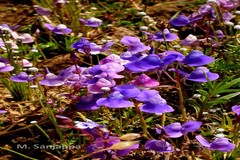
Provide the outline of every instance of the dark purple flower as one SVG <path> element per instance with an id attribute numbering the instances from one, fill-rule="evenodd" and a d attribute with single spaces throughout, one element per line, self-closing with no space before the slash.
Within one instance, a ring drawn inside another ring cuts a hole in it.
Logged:
<path id="1" fill-rule="evenodd" d="M 160 153 L 173 152 L 174 150 L 173 146 L 171 144 L 164 140 L 148 140 L 145 144 L 145 149 L 149 150 L 153 150 Z"/>
<path id="2" fill-rule="evenodd" d="M 198 82 L 207 82 L 207 78 L 211 81 L 213 81 L 219 78 L 219 75 L 215 73 L 211 73 L 206 67 L 199 67 L 197 68 L 188 75 L 186 79 L 191 81 Z"/>
<path id="3" fill-rule="evenodd" d="M 195 137 L 197 138 L 196 139 L 205 147 L 210 149 L 211 150 L 217 150 L 223 152 L 231 152 L 235 147 L 235 146 L 232 142 L 231 144 L 227 138 L 219 138 L 215 139 L 212 143 L 210 143 L 206 140 L 200 135 L 199 135 Z"/>
<path id="4" fill-rule="evenodd" d="M 165 99 L 164 99 L 160 96 L 158 91 L 154 90 L 143 90 L 135 99 L 139 100 L 140 101 L 145 103 L 141 106 L 140 105 L 140 110 L 144 112 L 151 113 L 160 114 L 168 112 L 173 112 L 174 110 L 171 106 L 167 105 L 167 103 Z"/>
<path id="5" fill-rule="evenodd" d="M 44 8 L 39 6 L 38 5 L 36 9 L 35 7 L 36 12 L 41 15 L 44 16 L 50 15 L 51 14 L 51 10 L 48 8 Z"/>
<path id="6" fill-rule="evenodd" d="M 44 26 L 51 31 L 56 34 L 68 34 L 72 32 L 72 30 L 68 28 L 67 27 L 66 25 L 62 24 L 56 25 L 58 26 L 54 26 L 51 24 L 45 23 Z"/>
<path id="7" fill-rule="evenodd" d="M 100 97 L 101 99 L 101 95 L 99 94 L 88 94 L 88 95 L 81 97 L 79 102 L 76 105 L 76 107 L 80 110 L 95 110 L 99 109 L 100 106 L 96 104 L 96 102 Z"/>
<path id="8" fill-rule="evenodd" d="M 146 46 L 141 42 L 139 38 L 131 36 L 124 36 L 121 40 L 120 42 L 128 47 L 128 51 L 131 52 L 135 53 L 140 52 L 147 51 L 145 50 L 150 50 L 150 47 Z"/>
<path id="9" fill-rule="evenodd" d="M 201 51 L 195 50 L 192 51 L 187 55 L 183 61 L 183 63 L 184 63 L 190 66 L 200 66 L 208 64 L 214 61 L 214 58 L 204 55 Z"/>
<path id="10" fill-rule="evenodd" d="M 5 58 L 0 57 L 0 72 L 8 72 L 14 70 L 14 67 L 9 65 L 9 60 Z"/>
<path id="11" fill-rule="evenodd" d="M 162 30 L 164 31 L 160 31 L 155 34 L 155 36 L 154 40 L 157 41 L 165 41 L 170 42 L 175 40 L 178 39 L 178 36 L 175 34 L 168 31 L 170 30 L 166 29 Z"/>
<path id="12" fill-rule="evenodd" d="M 189 18 L 187 16 L 183 15 L 179 15 L 179 16 L 170 20 L 170 24 L 174 26 L 184 26 L 188 24 L 189 20 Z"/>
<path id="13" fill-rule="evenodd" d="M 23 72 L 20 72 L 19 74 L 15 76 L 11 76 L 10 80 L 16 82 L 22 82 L 27 83 L 35 79 L 35 77 L 34 76 L 30 77 L 27 73 Z"/>
<path id="14" fill-rule="evenodd" d="M 224 33 L 220 30 L 214 30 L 216 31 L 212 31 L 214 32 L 209 35 L 213 38 L 215 37 L 220 38 L 224 38 L 225 37 Z"/>
<path id="15" fill-rule="evenodd" d="M 167 135 L 171 138 L 178 138 L 185 134 L 189 132 L 194 132 L 199 129 L 202 124 L 202 122 L 194 121 L 187 121 L 189 122 L 185 122 L 181 127 L 181 124 L 178 122 L 172 123 L 168 125 L 163 127 L 163 128 Z"/>
<path id="16" fill-rule="evenodd" d="M 93 17 L 86 20 L 81 18 L 79 20 L 87 26 L 93 27 L 97 27 L 101 25 L 102 25 L 102 20 L 101 20 L 97 18 Z"/>
<path id="17" fill-rule="evenodd" d="M 239 105 L 235 105 L 232 107 L 232 111 L 238 115 L 239 117 L 240 115 L 240 106 Z"/>
<path id="18" fill-rule="evenodd" d="M 130 83 L 136 86 L 136 87 L 143 88 L 151 88 L 159 86 L 159 82 L 156 80 L 155 80 L 144 74 L 142 74 L 138 77 L 136 77 L 138 78 Z"/>

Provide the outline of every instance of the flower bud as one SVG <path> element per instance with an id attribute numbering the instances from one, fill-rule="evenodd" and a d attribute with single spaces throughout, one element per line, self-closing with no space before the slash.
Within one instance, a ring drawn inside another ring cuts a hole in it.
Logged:
<path id="1" fill-rule="evenodd" d="M 141 135 L 137 133 L 129 133 L 127 134 L 123 135 L 119 138 L 121 139 L 119 140 L 130 141 L 137 139 L 141 137 Z"/>

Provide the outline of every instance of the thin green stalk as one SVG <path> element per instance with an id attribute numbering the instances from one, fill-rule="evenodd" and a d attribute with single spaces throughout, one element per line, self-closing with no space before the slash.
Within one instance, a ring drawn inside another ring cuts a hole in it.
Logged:
<path id="1" fill-rule="evenodd" d="M 32 160 L 38 160 L 38 159 L 30 157 L 16 151 L 14 151 L 10 149 L 2 147 L 0 147 L 0 149 L 11 152 L 25 158 Z"/>

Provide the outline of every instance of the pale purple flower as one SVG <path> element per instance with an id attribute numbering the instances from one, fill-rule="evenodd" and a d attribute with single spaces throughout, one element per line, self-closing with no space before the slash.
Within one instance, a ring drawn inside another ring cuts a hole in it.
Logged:
<path id="1" fill-rule="evenodd" d="M 77 49 L 78 51 L 79 52 L 84 53 L 88 55 L 92 55 L 90 54 L 94 55 L 99 54 L 102 48 L 96 44 L 95 43 L 91 43 L 83 37 L 84 38 L 82 38 L 76 42 L 71 45 L 71 47 Z"/>
<path id="2" fill-rule="evenodd" d="M 48 86 L 60 86 L 64 84 L 64 76 L 63 78 L 64 71 L 62 71 L 58 74 L 60 75 L 56 75 L 50 72 L 49 71 L 46 67 L 46 76 L 45 74 L 44 79 L 39 82 L 41 85 Z"/>
<path id="3" fill-rule="evenodd" d="M 25 33 L 20 36 L 24 37 L 24 40 L 23 38 L 22 43 L 30 43 L 34 42 L 34 37 L 33 37 L 29 34 L 27 33 Z"/>
<path id="4" fill-rule="evenodd" d="M 100 65 L 105 64 L 111 62 L 115 62 L 120 64 L 123 65 L 127 64 L 129 61 L 122 59 L 119 55 L 113 54 L 108 55 L 106 58 L 105 58 L 100 61 L 99 63 Z"/>
<path id="5" fill-rule="evenodd" d="M 172 123 L 168 125 L 163 127 L 163 128 L 167 135 L 171 138 L 178 138 L 185 134 L 189 132 L 194 132 L 199 129 L 202 124 L 202 122 L 197 121 L 193 121 L 189 120 L 191 121 L 186 122 L 182 125 L 178 122 Z"/>
<path id="6" fill-rule="evenodd" d="M 140 101 L 144 103 L 142 104 L 144 105 L 140 106 L 140 110 L 144 112 L 151 113 L 160 114 L 168 112 L 172 112 L 175 110 L 172 107 L 167 104 L 166 100 L 162 98 L 157 90 L 143 90 L 135 99 Z"/>
<path id="7" fill-rule="evenodd" d="M 8 72 L 14 70 L 14 67 L 12 66 L 10 66 L 9 61 L 8 59 L 0 57 L 0 72 Z"/>
<path id="8" fill-rule="evenodd" d="M 99 126 L 99 124 L 95 122 L 91 121 L 93 120 L 88 119 L 87 118 L 85 122 L 78 121 L 74 123 L 77 123 L 74 125 L 78 128 L 83 129 L 92 129 Z"/>
<path id="9" fill-rule="evenodd" d="M 235 105 L 232 107 L 232 111 L 238 115 L 239 117 L 240 115 L 240 106 L 239 105 Z"/>
<path id="10" fill-rule="evenodd" d="M 121 40 L 120 42 L 126 46 L 128 47 L 128 51 L 131 52 L 135 53 L 140 52 L 147 51 L 145 50 L 150 50 L 150 47 L 149 46 L 145 46 L 140 40 L 139 38 L 131 36 L 124 36 Z"/>
<path id="11" fill-rule="evenodd" d="M 27 73 L 23 72 L 20 72 L 19 74 L 15 76 L 11 76 L 10 80 L 16 82 L 22 82 L 27 83 L 35 79 L 35 77 L 33 76 L 30 77 Z"/>
<path id="12" fill-rule="evenodd" d="M 234 150 L 235 146 L 235 144 L 234 144 L 230 142 L 229 142 L 228 138 L 219 138 L 215 139 L 212 143 L 210 143 L 206 140 L 200 135 L 199 135 L 195 137 L 197 138 L 196 139 L 205 147 L 210 149 L 211 150 L 217 150 L 223 152 L 232 152 L 230 151 Z"/>
<path id="13" fill-rule="evenodd" d="M 18 61 L 18 64 L 23 67 L 32 67 L 33 65 L 31 62 L 25 59 Z"/>
<path id="14" fill-rule="evenodd" d="M 168 31 L 170 30 L 166 29 L 162 30 L 164 31 L 158 31 L 155 35 L 155 36 L 154 40 L 157 41 L 165 41 L 170 42 L 175 40 L 178 39 L 178 36 L 175 34 Z"/>
<path id="15" fill-rule="evenodd" d="M 181 45 L 184 46 L 190 46 L 194 44 L 196 41 L 197 43 L 198 38 L 197 40 L 197 37 L 191 34 L 189 34 L 185 39 L 180 42 Z"/>
<path id="16" fill-rule="evenodd" d="M 93 27 L 97 27 L 101 25 L 102 25 L 102 20 L 99 19 L 94 17 L 92 17 L 86 20 L 81 18 L 79 20 L 87 26 Z"/>
<path id="17" fill-rule="evenodd" d="M 37 6 L 37 8 L 35 8 L 36 11 L 39 15 L 46 16 L 51 14 L 51 10 L 48 8 L 42 8 L 44 7 Z"/>
<path id="18" fill-rule="evenodd" d="M 114 80 L 105 78 L 94 78 L 94 79 L 90 81 L 87 87 L 89 92 L 94 94 L 103 93 L 102 89 L 100 88 L 105 87 L 112 87 L 116 85 L 116 82 Z"/>
<path id="19" fill-rule="evenodd" d="M 164 140 L 157 140 L 153 139 L 155 140 L 148 140 L 145 144 L 145 149 L 149 150 L 153 150 L 160 153 L 173 152 L 174 150 L 173 146 L 171 144 Z"/>
<path id="20" fill-rule="evenodd" d="M 192 51 L 187 55 L 183 61 L 183 63 L 187 64 L 189 66 L 200 66 L 208 64 L 213 62 L 214 60 L 215 59 L 209 56 L 204 55 L 201 51 L 195 50 L 194 50 Z"/>
<path id="21" fill-rule="evenodd" d="M 213 81 L 219 78 L 219 75 L 216 73 L 212 73 L 205 67 L 199 67 L 197 68 L 188 75 L 186 79 L 191 81 L 198 82 L 207 82 L 207 78 L 211 81 Z"/>
<path id="22" fill-rule="evenodd" d="M 4 114 L 8 112 L 9 111 L 4 110 L 0 110 L 0 114 Z"/>
<path id="23" fill-rule="evenodd" d="M 139 88 L 153 88 L 159 86 L 159 82 L 156 80 L 151 78 L 145 74 L 141 74 L 140 76 L 135 79 L 137 80 L 134 80 L 130 83 Z"/>
<path id="24" fill-rule="evenodd" d="M 54 26 L 51 24 L 45 23 L 44 26 L 51 31 L 56 34 L 68 34 L 72 32 L 73 31 L 66 26 L 67 25 L 62 24 L 56 25 L 58 26 Z"/>

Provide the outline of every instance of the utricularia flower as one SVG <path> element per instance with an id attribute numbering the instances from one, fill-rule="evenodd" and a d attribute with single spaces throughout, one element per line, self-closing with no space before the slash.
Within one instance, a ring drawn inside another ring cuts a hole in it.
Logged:
<path id="1" fill-rule="evenodd" d="M 85 20 L 85 19 L 80 18 L 79 20 L 87 26 L 93 27 L 97 27 L 101 25 L 102 25 L 102 20 L 94 17 L 92 17 L 90 18 Z"/>
<path id="2" fill-rule="evenodd" d="M 153 150 L 160 153 L 173 152 L 174 150 L 173 146 L 171 144 L 164 140 L 157 140 L 153 139 L 155 140 L 148 140 L 145 144 L 145 149 L 149 150 Z"/>
<path id="3" fill-rule="evenodd" d="M 210 143 L 200 135 L 196 136 L 196 138 L 202 145 L 203 146 L 210 149 L 211 150 L 217 150 L 223 152 L 230 152 L 235 148 L 235 144 L 234 144 L 230 142 L 229 142 L 228 138 L 217 138 L 211 143 Z"/>
<path id="4" fill-rule="evenodd" d="M 72 32 L 72 30 L 65 25 L 64 24 L 60 24 L 56 26 L 54 26 L 51 24 L 45 23 L 44 26 L 51 31 L 56 34 L 68 34 Z"/>

